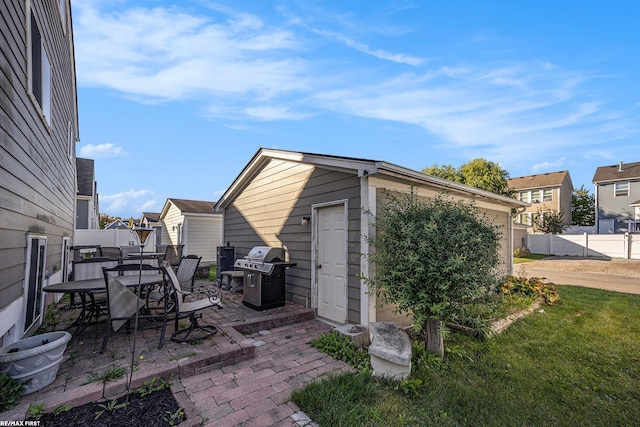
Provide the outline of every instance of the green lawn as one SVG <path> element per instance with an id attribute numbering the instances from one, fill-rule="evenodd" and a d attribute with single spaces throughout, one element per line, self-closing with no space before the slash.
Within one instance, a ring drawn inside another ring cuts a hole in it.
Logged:
<path id="1" fill-rule="evenodd" d="M 640 297 L 580 287 L 557 286 L 562 299 L 556 306 L 544 306 L 544 313 L 537 312 L 515 323 L 499 336 L 484 342 L 475 341 L 460 335 L 452 336 L 446 347 L 464 349 L 464 358 L 451 353 L 442 364 L 432 363 L 403 384 L 378 380 L 366 374 L 331 377 L 295 393 L 293 399 L 305 413 L 322 426 L 407 426 L 411 425 L 466 426 L 618 426 L 636 425 L 640 419 Z"/>
<path id="2" fill-rule="evenodd" d="M 530 262 L 538 260 L 549 257 L 551 255 L 541 254 L 529 254 L 531 255 L 527 255 L 518 257 L 514 257 L 514 263 L 516 264 Z"/>

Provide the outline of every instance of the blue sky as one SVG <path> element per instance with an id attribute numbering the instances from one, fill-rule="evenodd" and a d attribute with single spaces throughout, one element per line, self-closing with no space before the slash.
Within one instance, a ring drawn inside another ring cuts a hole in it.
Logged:
<path id="1" fill-rule="evenodd" d="M 638 137 L 639 88 L 640 2 L 632 1 L 413 1 L 244 1 L 85 0 L 72 2 L 81 140 L 77 146 L 77 156 L 95 159 L 101 213 L 138 218 L 143 211 L 159 212 L 168 197 L 216 201 L 260 147 L 275 148 L 383 160 L 416 170 L 435 164 L 456 166 L 478 157 L 499 163 L 513 177 L 569 169 L 575 187 L 593 188 L 591 181 L 597 166 L 640 161 Z"/>

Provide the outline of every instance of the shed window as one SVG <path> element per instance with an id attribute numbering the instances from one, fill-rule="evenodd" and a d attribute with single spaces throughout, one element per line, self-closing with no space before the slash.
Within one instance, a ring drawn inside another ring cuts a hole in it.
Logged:
<path id="1" fill-rule="evenodd" d="M 614 184 L 614 187 L 615 197 L 622 197 L 629 196 L 629 182 L 619 182 Z"/>

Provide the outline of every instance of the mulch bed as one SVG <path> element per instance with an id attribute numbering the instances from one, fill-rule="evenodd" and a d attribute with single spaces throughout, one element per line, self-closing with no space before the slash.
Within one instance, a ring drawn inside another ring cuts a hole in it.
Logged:
<path id="1" fill-rule="evenodd" d="M 137 393 L 131 393 L 129 397 L 129 404 L 125 407 L 116 408 L 118 405 L 124 403 L 126 399 L 124 396 L 115 401 L 96 402 L 73 408 L 56 414 L 52 412 L 46 414 L 40 418 L 40 425 L 48 427 L 64 427 L 79 426 L 88 427 L 92 426 L 109 427 L 133 427 L 166 426 L 176 425 L 185 420 L 184 411 L 180 408 L 170 389 L 166 388 L 144 395 Z"/>

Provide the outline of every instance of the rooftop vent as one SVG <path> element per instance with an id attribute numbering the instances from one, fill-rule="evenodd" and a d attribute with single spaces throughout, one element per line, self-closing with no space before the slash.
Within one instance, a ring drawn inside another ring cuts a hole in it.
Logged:
<path id="1" fill-rule="evenodd" d="M 620 160 L 619 165 L 618 172 L 622 172 L 623 170 L 623 162 L 621 161 Z"/>

